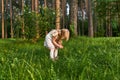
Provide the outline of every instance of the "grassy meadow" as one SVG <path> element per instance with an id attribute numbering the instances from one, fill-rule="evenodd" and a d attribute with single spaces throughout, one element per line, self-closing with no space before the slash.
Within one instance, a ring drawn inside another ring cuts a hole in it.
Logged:
<path id="1" fill-rule="evenodd" d="M 28 41 L 19 40 L 11 39 L 0 40 L 0 80 L 120 80 L 120 40 L 119 36 L 118 38 L 111 37 L 113 38 L 91 38 L 83 37 L 79 37 L 77 38 L 73 38 L 68 41 L 63 43 L 64 47 L 64 49 L 60 49 L 59 52 L 59 58 L 58 60 L 54 62 L 50 60 L 49 55 L 49 50 L 46 49 L 43 45 L 44 38 L 43 40 L 42 38 L 39 42 L 35 43 L 32 43 Z"/>

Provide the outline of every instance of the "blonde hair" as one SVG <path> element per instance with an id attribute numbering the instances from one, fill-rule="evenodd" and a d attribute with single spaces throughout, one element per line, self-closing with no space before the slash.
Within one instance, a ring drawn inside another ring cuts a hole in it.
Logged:
<path id="1" fill-rule="evenodd" d="M 60 36 L 59 40 L 60 39 L 65 39 L 67 42 L 69 40 L 69 36 L 70 34 L 68 29 L 61 29 L 60 33 L 61 31 Z"/>

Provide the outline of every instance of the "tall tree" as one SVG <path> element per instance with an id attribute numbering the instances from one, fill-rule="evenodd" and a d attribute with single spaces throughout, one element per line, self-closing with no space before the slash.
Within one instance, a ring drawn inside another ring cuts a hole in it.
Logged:
<path id="1" fill-rule="evenodd" d="M 39 7 L 38 8 L 39 4 L 39 1 L 37 0 L 35 0 L 35 12 L 38 13 L 38 9 Z"/>
<path id="2" fill-rule="evenodd" d="M 60 29 L 60 0 L 56 0 L 56 29 Z"/>
<path id="3" fill-rule="evenodd" d="M 12 8 L 12 0 L 10 0 L 10 20 L 11 32 L 11 38 L 15 37 L 14 36 L 13 29 L 13 17 L 12 19 L 13 16 L 12 12 L 13 14 L 12 10 L 13 6 Z"/>
<path id="4" fill-rule="evenodd" d="M 112 5 L 111 7 L 111 2 L 107 3 L 109 4 L 108 9 L 106 11 L 106 35 L 107 37 L 111 37 L 112 36 L 112 32 L 111 21 L 111 9 Z"/>
<path id="5" fill-rule="evenodd" d="M 32 13 L 35 9 L 35 0 L 32 0 L 32 5 L 31 3 L 32 7 L 31 6 L 32 9 Z"/>
<path id="6" fill-rule="evenodd" d="M 39 3 L 38 5 L 38 0 L 35 0 L 35 6 L 36 18 L 36 38 L 38 39 L 40 36 L 39 31 L 38 18 L 37 19 L 38 13 L 38 9 Z"/>
<path id="7" fill-rule="evenodd" d="M 23 39 L 25 39 L 25 35 L 24 24 L 24 15 L 23 17 L 24 13 L 24 0 L 20 1 L 22 2 L 22 35 Z"/>
<path id="8" fill-rule="evenodd" d="M 77 25 L 78 11 L 78 0 L 71 0 L 70 5 L 70 29 L 75 30 L 73 31 L 74 35 L 78 36 L 76 35 L 78 35 L 77 30 Z"/>
<path id="9" fill-rule="evenodd" d="M 4 0 L 2 0 L 2 38 L 3 40 L 5 36 L 4 35 Z"/>
<path id="10" fill-rule="evenodd" d="M 88 0 L 85 0 L 85 7 L 87 15 L 88 15 Z"/>
<path id="11" fill-rule="evenodd" d="M 47 2 L 48 1 L 44 0 L 44 8 L 47 8 Z"/>
<path id="12" fill-rule="evenodd" d="M 2 1 L 0 1 L 0 14 L 2 10 Z"/>
<path id="13" fill-rule="evenodd" d="M 62 10 L 62 21 L 61 19 L 62 23 L 62 28 L 65 28 L 66 18 L 65 20 L 66 16 L 66 0 L 62 0 L 61 2 Z"/>
<path id="14" fill-rule="evenodd" d="M 5 26 L 5 37 L 6 39 L 8 35 L 7 34 L 7 27 L 8 23 L 7 22 L 8 10 L 8 0 L 6 0 L 6 4 L 5 9 L 6 13 L 5 11 L 6 16 L 5 23 L 6 23 Z"/>
<path id="15" fill-rule="evenodd" d="M 92 13 L 92 9 L 91 0 L 88 0 L 88 36 L 90 37 L 94 37 L 93 30 L 93 24 Z"/>
<path id="16" fill-rule="evenodd" d="M 97 22 L 98 24 L 97 19 L 97 13 L 95 9 L 94 9 L 93 17 L 94 23 L 93 22 L 94 28 L 93 27 L 94 33 L 95 37 L 96 36 L 97 30 Z M 93 3 L 94 8 L 96 8 L 97 4 L 96 0 L 94 0 L 94 5 Z"/>

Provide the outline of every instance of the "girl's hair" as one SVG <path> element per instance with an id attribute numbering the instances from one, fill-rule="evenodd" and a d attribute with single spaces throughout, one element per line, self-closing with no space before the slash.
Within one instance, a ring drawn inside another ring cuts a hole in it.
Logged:
<path id="1" fill-rule="evenodd" d="M 69 40 L 69 36 L 70 34 L 68 29 L 61 29 L 61 32 L 60 39 L 65 39 L 67 42 Z"/>

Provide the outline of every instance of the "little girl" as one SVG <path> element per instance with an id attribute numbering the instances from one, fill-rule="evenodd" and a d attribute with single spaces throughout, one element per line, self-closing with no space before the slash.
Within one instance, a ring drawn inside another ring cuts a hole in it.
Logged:
<path id="1" fill-rule="evenodd" d="M 69 30 L 67 29 L 55 30 L 55 29 L 51 31 L 46 35 L 44 43 L 45 48 L 46 46 L 50 51 L 50 57 L 52 60 L 56 60 L 57 58 L 58 52 L 58 48 L 63 48 L 62 41 L 64 38 L 66 41 L 69 40 Z"/>

